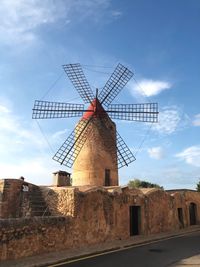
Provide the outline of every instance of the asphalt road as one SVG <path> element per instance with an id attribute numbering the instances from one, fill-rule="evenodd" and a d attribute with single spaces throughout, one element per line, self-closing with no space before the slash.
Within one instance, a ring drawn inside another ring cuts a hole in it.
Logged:
<path id="1" fill-rule="evenodd" d="M 169 239 L 150 244 L 144 245 L 138 247 L 134 247 L 107 254 L 102 255 L 79 260 L 74 262 L 70 262 L 51 266 L 84 267 L 124 267 L 162 267 L 169 266 L 167 267 L 183 266 L 187 267 L 191 266 L 200 267 L 200 232 L 196 232 L 189 235 Z"/>

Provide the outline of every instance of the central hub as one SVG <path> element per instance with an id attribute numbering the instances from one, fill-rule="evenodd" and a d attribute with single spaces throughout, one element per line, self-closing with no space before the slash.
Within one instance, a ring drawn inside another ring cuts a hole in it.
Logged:
<path id="1" fill-rule="evenodd" d="M 100 117 L 104 117 L 108 114 L 106 112 L 99 101 L 98 98 L 95 98 L 91 103 L 88 108 L 86 112 L 83 115 L 82 119 L 89 119 L 91 117 L 95 117 L 93 118 Z"/>

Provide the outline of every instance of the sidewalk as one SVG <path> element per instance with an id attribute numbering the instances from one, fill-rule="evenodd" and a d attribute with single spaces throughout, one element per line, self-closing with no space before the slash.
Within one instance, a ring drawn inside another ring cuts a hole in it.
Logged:
<path id="1" fill-rule="evenodd" d="M 80 258 L 85 258 L 83 257 L 109 252 L 135 246 L 158 241 L 159 240 L 165 239 L 173 237 L 185 235 L 194 232 L 200 231 L 200 225 L 191 227 L 174 232 L 157 234 L 148 236 L 135 236 L 130 238 L 126 240 L 117 240 L 90 246 L 91 247 L 75 249 L 70 249 L 62 251 L 47 253 L 40 255 L 33 256 L 13 261 L 4 261 L 0 262 L 0 267 L 43 267 L 62 262 L 63 261 L 74 260 Z"/>

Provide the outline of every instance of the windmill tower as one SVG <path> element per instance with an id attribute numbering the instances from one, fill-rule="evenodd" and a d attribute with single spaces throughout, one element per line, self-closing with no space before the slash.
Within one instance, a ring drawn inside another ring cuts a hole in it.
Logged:
<path id="1" fill-rule="evenodd" d="M 106 185 L 118 185 L 118 175 L 116 141 L 116 126 L 114 122 L 110 119 L 98 100 L 96 97 L 87 110 L 93 110 L 93 112 L 89 111 L 86 111 L 77 126 L 78 127 L 85 120 L 90 120 L 89 125 L 90 129 L 87 134 L 87 138 L 73 165 L 73 185 L 95 185 L 99 186 Z"/>
<path id="2" fill-rule="evenodd" d="M 64 118 L 81 116 L 81 118 L 72 132 L 55 154 L 53 158 L 61 164 L 73 169 L 72 179 L 75 186 L 88 185 L 96 185 L 101 186 L 118 185 L 118 169 L 129 164 L 135 160 L 134 156 L 119 134 L 116 130 L 116 124 L 110 119 L 116 119 L 133 121 L 152 122 L 157 122 L 158 118 L 158 103 L 130 104 L 111 104 L 112 102 L 131 78 L 133 74 L 130 70 L 121 64 L 118 64 L 116 68 L 106 83 L 99 95 L 97 90 L 96 95 L 94 95 L 89 84 L 86 79 L 80 64 L 68 64 L 63 67 L 67 75 L 83 100 L 85 104 L 89 103 L 89 107 L 85 110 L 84 105 L 80 104 L 53 102 L 36 100 L 34 105 L 32 119 Z"/>

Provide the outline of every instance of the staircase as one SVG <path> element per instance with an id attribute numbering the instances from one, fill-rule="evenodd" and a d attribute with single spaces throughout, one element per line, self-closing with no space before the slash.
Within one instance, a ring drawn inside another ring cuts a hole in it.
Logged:
<path id="1" fill-rule="evenodd" d="M 30 195 L 29 200 L 30 200 L 31 216 L 49 216 L 51 215 L 49 210 L 48 206 L 47 206 L 41 191 L 39 187 L 37 186 L 33 186 L 30 191 Z"/>

